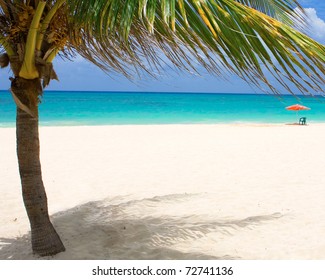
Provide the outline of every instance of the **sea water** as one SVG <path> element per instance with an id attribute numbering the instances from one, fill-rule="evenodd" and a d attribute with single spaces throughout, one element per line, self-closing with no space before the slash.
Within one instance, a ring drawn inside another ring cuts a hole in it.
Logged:
<path id="1" fill-rule="evenodd" d="M 45 91 L 40 106 L 40 124 L 44 126 L 83 125 L 114 125 L 137 124 L 196 124 L 203 123 L 207 124 L 222 123 L 296 123 L 301 116 L 307 117 L 307 123 L 325 122 L 325 97 L 315 97 L 283 95 L 279 97 L 264 94 L 190 93 L 111 92 L 80 92 L 58 91 Z M 15 125 L 15 116 L 16 110 L 14 102 L 9 91 L 0 91 L 0 127 L 10 127 Z M 296 112 L 286 110 L 285 107 L 297 103 L 304 105 L 312 110 Z"/>

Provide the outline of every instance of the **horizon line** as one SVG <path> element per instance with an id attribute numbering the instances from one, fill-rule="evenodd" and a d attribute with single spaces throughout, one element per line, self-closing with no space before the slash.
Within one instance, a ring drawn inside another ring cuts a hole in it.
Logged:
<path id="1" fill-rule="evenodd" d="M 117 90 L 118 91 L 110 90 L 44 90 L 44 92 L 76 92 L 85 93 L 89 92 L 104 93 L 135 93 L 156 94 L 219 94 L 240 95 L 266 95 L 273 96 L 277 97 L 286 95 L 291 96 L 300 96 L 313 97 L 315 96 L 320 97 L 325 97 L 324 95 L 320 93 L 316 93 L 312 95 L 310 94 L 296 93 L 298 94 L 285 93 L 277 94 L 273 93 L 261 92 L 254 93 L 250 92 L 242 92 L 244 93 L 236 92 L 206 92 L 184 91 L 178 91 L 180 92 L 174 91 L 133 91 L 125 90 L 127 91 Z M 0 89 L 0 92 L 10 92 L 10 90 L 8 89 Z"/>

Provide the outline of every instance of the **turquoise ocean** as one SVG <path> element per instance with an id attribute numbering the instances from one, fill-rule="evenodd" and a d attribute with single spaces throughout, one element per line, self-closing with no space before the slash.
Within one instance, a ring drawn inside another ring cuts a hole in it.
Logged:
<path id="1" fill-rule="evenodd" d="M 314 123 L 325 122 L 325 97 L 316 97 L 318 98 L 302 96 L 296 97 L 289 95 L 283 95 L 277 98 L 273 95 L 255 94 L 174 93 L 126 92 L 95 92 L 45 91 L 40 108 L 40 122 L 41 126 L 96 125 L 156 124 L 196 124 L 203 123 L 207 124 L 222 123 L 296 123 L 299 117 L 306 116 L 308 123 Z M 9 91 L 0 91 L 0 127 L 13 127 L 15 123 L 15 105 Z M 312 109 L 308 111 L 293 112 L 285 110 L 285 106 L 300 103 Z"/>

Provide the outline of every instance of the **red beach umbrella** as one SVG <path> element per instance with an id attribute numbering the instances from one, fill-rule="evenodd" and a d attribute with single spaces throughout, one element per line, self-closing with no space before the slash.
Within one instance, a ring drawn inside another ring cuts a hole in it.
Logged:
<path id="1" fill-rule="evenodd" d="M 310 110 L 310 108 L 299 104 L 296 104 L 286 107 L 287 110 L 296 111 L 296 115 L 298 118 L 298 112 L 302 110 Z M 300 124 L 300 119 L 299 122 Z"/>
<path id="2" fill-rule="evenodd" d="M 294 104 L 296 105 L 292 105 L 285 108 L 288 110 L 296 111 L 305 110 L 310 110 L 310 108 L 299 104 Z"/>

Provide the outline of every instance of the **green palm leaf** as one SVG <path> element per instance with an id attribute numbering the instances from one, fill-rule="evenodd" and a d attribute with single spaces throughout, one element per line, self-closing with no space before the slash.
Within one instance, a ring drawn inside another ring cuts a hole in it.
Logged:
<path id="1" fill-rule="evenodd" d="M 131 65 L 137 68 L 141 68 L 150 71 L 149 65 L 153 65 L 159 69 L 161 65 L 161 52 L 179 68 L 197 70 L 200 64 L 209 71 L 219 75 L 229 71 L 258 86 L 267 85 L 272 91 L 276 91 L 266 79 L 266 72 L 270 72 L 274 77 L 290 91 L 292 91 L 288 85 L 292 83 L 303 92 L 308 92 L 309 88 L 317 92 L 322 91 L 324 69 L 325 47 L 288 25 L 293 23 L 292 16 L 299 17 L 295 11 L 301 9 L 296 0 L 200 0 L 143 0 L 139 1 L 129 0 L 109 0 L 73 1 L 68 1 L 71 13 L 70 18 L 71 23 L 78 26 L 82 32 L 83 44 L 72 48 L 86 58 L 95 63 L 105 70 L 114 69 L 128 75 L 132 69 Z M 283 20 L 288 24 L 282 23 L 270 16 Z"/>
<path id="2" fill-rule="evenodd" d="M 299 4 L 297 0 L 235 0 L 238 2 L 258 10 L 278 20 L 291 25 L 298 21 L 303 22 L 304 18 L 304 11 L 300 4 Z"/>
<path id="3" fill-rule="evenodd" d="M 271 73 L 287 90 L 291 91 L 291 83 L 304 93 L 311 91 L 322 91 L 325 53 L 323 46 L 292 27 L 296 24 L 302 24 L 303 10 L 296 0 L 87 0 L 58 0 L 56 1 L 47 1 L 36 40 L 36 50 L 41 59 L 51 62 L 60 49 L 61 55 L 69 57 L 77 53 L 99 66 L 105 71 L 115 70 L 129 77 L 142 71 L 153 73 L 153 69 L 160 71 L 168 60 L 178 68 L 197 72 L 202 66 L 212 73 L 223 76 L 230 72 L 260 87 L 266 86 L 275 92 L 276 90 L 267 79 L 267 72 Z M 35 10 L 42 1 L 34 0 L 17 1 L 0 0 L 1 31 L 0 43 L 10 55 L 17 53 L 26 40 L 28 30 L 12 36 L 10 26 L 15 27 L 19 20 L 19 13 L 23 12 L 23 7 L 30 6 Z M 29 55 L 34 53 L 31 47 L 26 45 Z M 59 33 L 55 40 L 51 39 L 54 33 Z"/>

